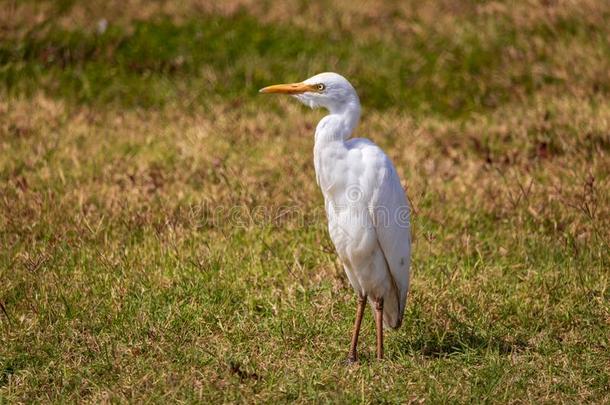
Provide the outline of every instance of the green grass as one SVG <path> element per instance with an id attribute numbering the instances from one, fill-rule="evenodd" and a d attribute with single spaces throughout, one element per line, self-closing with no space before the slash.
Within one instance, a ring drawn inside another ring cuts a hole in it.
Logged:
<path id="1" fill-rule="evenodd" d="M 2 20 L 8 29 L 0 45 L 0 402 L 377 402 L 609 403 L 610 261 L 610 134 L 608 8 L 601 3 L 543 5 L 466 3 L 449 11 L 438 1 L 440 24 L 426 16 L 426 5 L 385 3 L 375 8 L 349 8 L 350 1 L 325 4 L 325 14 L 298 1 L 287 15 L 248 4 L 235 12 L 201 10 L 190 3 L 141 15 L 142 3 L 99 9 L 81 2 L 16 2 Z M 339 70 L 355 82 L 366 109 L 357 135 L 369 136 L 390 154 L 405 182 L 415 208 L 412 288 L 402 329 L 386 336 L 386 360 L 375 362 L 373 319 L 366 310 L 358 367 L 344 367 L 356 302 L 327 234 L 321 196 L 315 183 L 311 158 L 313 126 L 322 113 L 255 94 L 258 87 L 275 82 L 297 80 L 322 70 Z M 91 22 L 117 15 L 102 36 Z"/>
<path id="2" fill-rule="evenodd" d="M 568 17 L 521 32 L 506 21 L 498 20 L 490 27 L 490 21 L 464 21 L 458 34 L 443 34 L 430 25 L 420 33 L 399 38 L 394 42 L 371 40 L 356 42 L 352 34 L 344 33 L 329 41 L 327 35 L 284 26 L 262 24 L 247 14 L 241 13 L 231 17 L 203 16 L 176 25 L 168 17 L 136 22 L 129 29 L 112 26 L 102 34 L 80 30 L 66 30 L 50 24 L 39 31 L 30 32 L 18 41 L 8 38 L 0 44 L 0 77 L 11 92 L 38 91 L 42 88 L 49 94 L 87 103 L 116 103 L 129 107 L 139 106 L 152 107 L 183 98 L 200 105 L 210 98 L 251 98 L 257 89 L 276 80 L 297 80 L 294 74 L 308 75 L 331 68 L 346 73 L 361 90 L 361 95 L 367 106 L 378 108 L 396 107 L 418 113 L 437 113 L 452 117 L 492 109 L 505 102 L 522 100 L 526 96 L 543 89 L 564 87 L 566 80 L 554 72 L 553 48 L 532 48 L 532 43 L 551 40 L 559 46 L 575 41 L 592 42 L 591 47 L 598 50 L 603 58 L 610 58 L 610 48 L 600 27 L 590 26 L 579 20 Z M 575 76 L 583 87 L 594 87 L 593 94 L 605 95 L 609 93 L 608 81 Z M 538 65 L 539 72 L 530 68 Z"/>

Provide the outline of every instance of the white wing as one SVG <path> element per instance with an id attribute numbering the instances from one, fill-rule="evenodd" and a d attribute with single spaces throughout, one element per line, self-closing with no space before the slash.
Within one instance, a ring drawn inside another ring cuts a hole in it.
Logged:
<path id="1" fill-rule="evenodd" d="M 370 209 L 377 235 L 378 241 L 389 269 L 398 294 L 398 304 L 397 313 L 388 313 L 383 317 L 391 321 L 388 325 L 396 329 L 401 324 L 410 282 L 411 236 L 410 219 L 410 207 L 396 171 L 389 158 L 384 153 L 385 169 L 371 201 Z M 387 312 L 393 312 L 393 305 L 388 305 Z M 380 153 L 384 154 L 379 148 Z"/>

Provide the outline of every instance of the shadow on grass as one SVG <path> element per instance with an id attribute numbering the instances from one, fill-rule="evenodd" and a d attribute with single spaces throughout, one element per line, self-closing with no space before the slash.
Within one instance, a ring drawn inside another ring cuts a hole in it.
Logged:
<path id="1" fill-rule="evenodd" d="M 398 342 L 400 351 L 411 354 L 420 354 L 425 357 L 434 358 L 440 358 L 458 354 L 489 352 L 503 355 L 507 355 L 527 349 L 529 345 L 524 341 L 514 337 L 504 336 L 496 336 L 492 334 L 471 332 L 473 331 L 455 329 L 457 330 L 429 330 L 406 336 Z"/>

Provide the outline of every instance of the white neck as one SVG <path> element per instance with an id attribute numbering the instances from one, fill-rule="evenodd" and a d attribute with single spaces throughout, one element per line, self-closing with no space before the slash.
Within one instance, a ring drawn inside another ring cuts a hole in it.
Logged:
<path id="1" fill-rule="evenodd" d="M 359 121 L 361 110 L 360 103 L 356 94 L 348 102 L 337 105 L 332 104 L 327 107 L 330 114 L 321 119 L 316 128 L 315 137 L 316 146 L 322 144 L 335 141 L 344 141 L 350 138 Z"/>

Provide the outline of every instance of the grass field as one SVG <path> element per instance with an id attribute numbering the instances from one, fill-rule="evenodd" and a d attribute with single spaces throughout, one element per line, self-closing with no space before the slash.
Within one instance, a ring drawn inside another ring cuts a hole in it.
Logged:
<path id="1" fill-rule="evenodd" d="M 311 402 L 610 403 L 610 5 L 605 1 L 521 0 L 515 2 L 395 1 L 228 1 L 215 6 L 205 1 L 3 1 L 0 7 L 0 403 L 28 402 Z M 412 287 L 402 329 L 386 336 L 386 360 L 376 362 L 373 319 L 367 308 L 361 339 L 359 366 L 344 366 L 357 302 L 328 237 L 321 193 L 316 186 L 312 160 L 313 130 L 323 112 L 307 110 L 293 100 L 258 96 L 257 89 L 267 84 L 299 80 L 328 69 L 342 73 L 355 84 L 365 109 L 357 135 L 371 138 L 392 157 L 412 201 L 414 236 Z"/>

